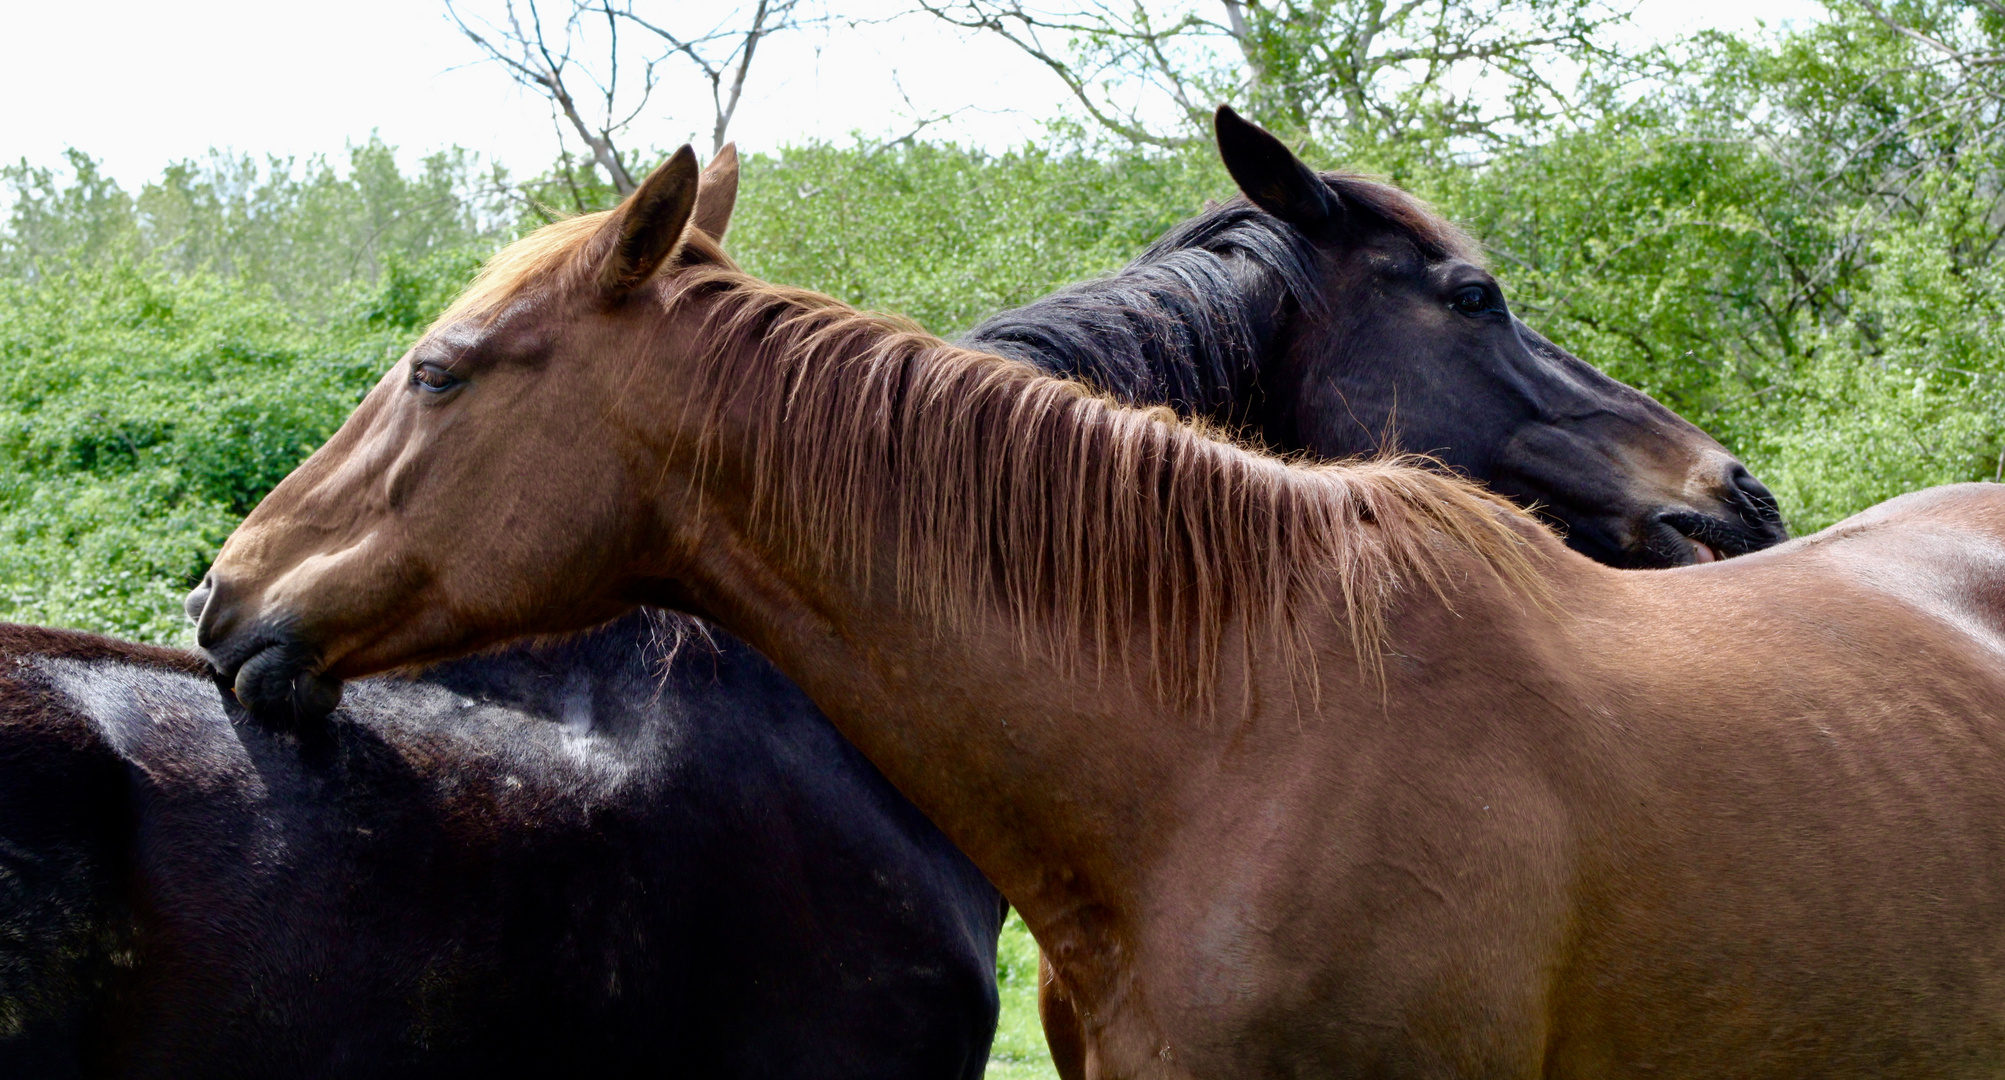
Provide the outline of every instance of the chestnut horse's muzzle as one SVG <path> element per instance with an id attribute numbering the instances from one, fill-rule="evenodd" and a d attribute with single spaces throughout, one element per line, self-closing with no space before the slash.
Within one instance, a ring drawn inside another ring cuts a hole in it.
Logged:
<path id="1" fill-rule="evenodd" d="M 212 575 L 188 595 L 184 607 L 197 626 L 197 643 L 219 676 L 219 687 L 232 694 L 256 722 L 275 729 L 301 731 L 319 727 L 338 706 L 342 698 L 343 682 L 322 673 L 317 651 L 284 626 L 264 620 L 245 622 L 228 597 L 229 590 L 218 586 Z"/>

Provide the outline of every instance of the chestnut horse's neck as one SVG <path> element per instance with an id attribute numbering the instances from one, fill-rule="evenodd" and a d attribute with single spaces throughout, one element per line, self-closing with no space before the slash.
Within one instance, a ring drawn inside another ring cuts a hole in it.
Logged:
<path id="1" fill-rule="evenodd" d="M 1459 586 L 1472 565 L 1521 581 L 1530 574 L 1512 513 L 1458 480 L 1389 463 L 1309 467 L 1267 459 L 1178 424 L 1165 410 L 1133 410 L 1012 361 L 965 351 L 818 297 L 761 284 L 727 269 L 694 268 L 669 279 L 666 324 L 645 337 L 691 350 L 657 385 L 679 400 L 630 396 L 630 425 L 682 425 L 661 444 L 684 448 L 665 473 L 663 517 L 695 523 L 664 600 L 690 605 L 750 639 L 797 679 L 861 748 L 972 856 L 1037 926 L 1145 863 L 1167 791 L 1237 725 L 1285 715 L 1294 724 L 1324 686 L 1354 685 L 1375 660 L 1387 610 L 1405 594 Z"/>

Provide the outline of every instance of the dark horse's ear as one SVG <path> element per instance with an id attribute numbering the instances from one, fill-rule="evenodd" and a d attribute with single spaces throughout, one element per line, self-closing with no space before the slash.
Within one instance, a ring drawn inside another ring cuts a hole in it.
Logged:
<path id="1" fill-rule="evenodd" d="M 610 295 L 619 296 L 645 283 L 676 249 L 695 207 L 699 188 L 695 152 L 686 144 L 650 174 L 601 227 L 601 236 L 609 236 L 599 275 L 602 285 Z"/>
<path id="2" fill-rule="evenodd" d="M 1314 239 L 1333 239 L 1344 223 L 1345 209 L 1335 193 L 1272 134 L 1239 116 L 1230 106 L 1220 105 L 1215 118 L 1216 139 L 1223 162 L 1243 193 L 1257 206 L 1292 225 Z"/>
<path id="3" fill-rule="evenodd" d="M 691 223 L 714 239 L 723 240 L 735 203 L 739 177 L 739 164 L 735 143 L 726 143 L 703 170 L 700 177 L 696 204 Z"/>

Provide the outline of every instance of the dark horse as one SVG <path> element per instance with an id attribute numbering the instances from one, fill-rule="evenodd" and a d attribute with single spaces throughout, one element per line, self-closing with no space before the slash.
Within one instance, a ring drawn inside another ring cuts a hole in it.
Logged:
<path id="1" fill-rule="evenodd" d="M 960 343 L 1094 383 L 1129 404 L 1169 404 L 1181 412 L 1245 429 L 1269 447 L 1337 460 L 1397 451 L 1423 454 L 1542 514 L 1577 551 L 1612 566 L 1674 566 L 1768 547 L 1786 538 L 1772 494 L 1716 442 L 1647 396 L 1607 377 L 1510 316 L 1501 291 L 1467 236 L 1401 190 L 1344 173 L 1314 174 L 1267 132 L 1221 109 L 1217 132 L 1223 159 L 1245 195 L 1174 228 L 1116 276 L 1077 285 L 982 323 Z"/>
<path id="2" fill-rule="evenodd" d="M 52 631 L 14 630 L 6 639 L 0 886 L 9 889 L 0 970 L 12 1017 L 0 1054 L 2 1074 L 544 1074 L 553 1062 L 622 1074 L 685 1066 L 710 1075 L 979 1075 L 994 1017 L 995 894 L 768 664 L 731 638 L 693 644 L 657 671 L 659 623 L 629 619 L 579 643 L 452 663 L 418 679 L 362 682 L 323 742 L 274 736 L 255 725 L 228 726 L 193 657 Z M 1343 457 L 1389 439 L 1475 474 L 1534 494 L 1581 539 L 1600 527 L 1612 562 L 1667 564 L 1764 545 L 1780 535 L 1766 497 L 1716 444 L 1636 392 L 1608 381 L 1511 320 L 1475 332 L 1412 281 L 1363 281 L 1349 263 L 1408 242 L 1427 266 L 1466 264 L 1466 241 L 1396 191 L 1334 175 L 1328 190 L 1357 226 L 1341 236 L 1284 202 L 1285 221 L 1237 199 L 1178 228 L 1126 269 L 991 321 L 972 335 L 986 346 L 1089 378 L 1123 395 L 1255 426 L 1268 441 Z M 1266 190 L 1258 170 L 1289 165 L 1227 125 L 1221 147 L 1249 190 Z M 700 226 L 721 235 L 729 198 L 698 208 Z M 546 720 L 476 731 L 474 714 Z M 1407 327 L 1397 350 L 1378 341 L 1380 321 Z M 1703 547 L 1664 533 L 1664 521 L 1681 522 Z M 1341 314 L 1379 304 L 1360 326 Z"/>

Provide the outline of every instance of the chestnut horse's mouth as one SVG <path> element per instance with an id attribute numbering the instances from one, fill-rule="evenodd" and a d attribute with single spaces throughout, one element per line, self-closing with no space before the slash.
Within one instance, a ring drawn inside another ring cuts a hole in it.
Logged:
<path id="1" fill-rule="evenodd" d="M 230 683 L 237 698 L 252 715 L 273 726 L 301 728 L 320 724 L 340 704 L 344 683 L 321 672 L 314 651 L 297 640 L 281 640 L 251 655 L 237 669 Z"/>
<path id="2" fill-rule="evenodd" d="M 224 603 L 208 582 L 189 596 L 188 607 L 198 621 L 198 644 L 223 685 L 250 714 L 260 722 L 276 728 L 301 730 L 319 725 L 340 704 L 343 682 L 322 673 L 318 652 L 286 627 L 268 624 L 237 628 L 232 618 L 218 610 Z"/>

